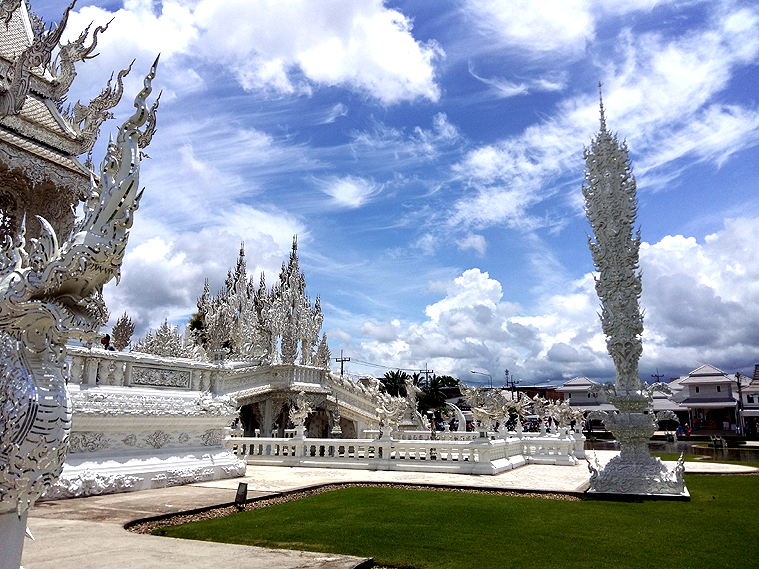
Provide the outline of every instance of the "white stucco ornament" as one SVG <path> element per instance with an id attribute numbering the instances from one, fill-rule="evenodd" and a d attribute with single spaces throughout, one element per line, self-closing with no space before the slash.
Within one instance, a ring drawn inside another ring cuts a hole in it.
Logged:
<path id="1" fill-rule="evenodd" d="M 639 380 L 638 363 L 642 350 L 643 315 L 638 304 L 642 288 L 639 264 L 640 232 L 632 233 L 637 214 L 636 186 L 625 143 L 619 143 L 616 136 L 607 130 L 603 104 L 601 100 L 600 131 L 584 154 L 586 169 L 585 177 L 587 184 L 583 186 L 587 217 L 596 239 L 588 238 L 589 245 L 598 274 L 596 278 L 596 290 L 602 305 L 600 316 L 603 330 L 607 338 L 607 348 L 616 368 L 616 381 L 596 388 L 607 392 L 610 402 L 620 411 L 611 413 L 597 412 L 591 416 L 602 419 L 620 444 L 621 453 L 602 468 L 589 462 L 591 492 L 651 494 L 687 494 L 682 477 L 682 456 L 676 469 L 670 472 L 660 459 L 649 456 L 648 442 L 656 429 L 656 418 L 651 407 L 652 391 Z"/>

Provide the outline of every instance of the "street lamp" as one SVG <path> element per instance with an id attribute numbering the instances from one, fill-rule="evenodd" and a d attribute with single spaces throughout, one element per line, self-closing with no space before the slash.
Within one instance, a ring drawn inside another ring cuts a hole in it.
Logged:
<path id="1" fill-rule="evenodd" d="M 491 375 L 486 373 L 480 372 L 473 370 L 471 370 L 471 373 L 474 374 L 484 375 L 489 377 L 490 379 L 490 387 L 492 390 L 493 386 L 492 381 L 492 377 Z"/>

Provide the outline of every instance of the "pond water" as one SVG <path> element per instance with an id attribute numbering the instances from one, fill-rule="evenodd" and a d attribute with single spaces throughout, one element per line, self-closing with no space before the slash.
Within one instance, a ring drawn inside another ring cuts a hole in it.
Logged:
<path id="1" fill-rule="evenodd" d="M 721 460 L 734 461 L 759 461 L 759 447 L 739 448 L 715 448 L 707 442 L 698 442 L 678 440 L 679 442 L 649 441 L 649 448 L 651 452 L 683 453 L 701 455 L 706 459 L 712 459 L 717 462 Z M 619 444 L 615 441 L 591 441 L 587 440 L 585 444 L 586 450 L 619 450 Z"/>

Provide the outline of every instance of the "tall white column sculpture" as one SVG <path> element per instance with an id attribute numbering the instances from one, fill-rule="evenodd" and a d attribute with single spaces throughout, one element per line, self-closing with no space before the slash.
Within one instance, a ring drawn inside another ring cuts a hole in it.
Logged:
<path id="1" fill-rule="evenodd" d="M 621 453 L 602 469 L 589 463 L 591 491 L 607 493 L 659 494 L 686 494 L 682 474 L 682 462 L 671 472 L 659 459 L 650 456 L 648 442 L 656 429 L 656 419 L 651 406 L 651 388 L 641 382 L 638 371 L 638 362 L 642 352 L 643 317 L 639 304 L 642 287 L 639 264 L 640 231 L 632 233 L 637 214 L 636 185 L 625 142 L 619 143 L 616 136 L 607 130 L 602 99 L 600 105 L 600 130 L 584 154 L 586 169 L 583 189 L 587 217 L 596 239 L 588 238 L 589 245 L 598 274 L 595 285 L 602 307 L 600 316 L 603 330 L 607 338 L 607 349 L 616 367 L 615 383 L 597 387 L 608 392 L 611 403 L 619 410 L 615 413 L 597 413 L 620 443 Z"/>

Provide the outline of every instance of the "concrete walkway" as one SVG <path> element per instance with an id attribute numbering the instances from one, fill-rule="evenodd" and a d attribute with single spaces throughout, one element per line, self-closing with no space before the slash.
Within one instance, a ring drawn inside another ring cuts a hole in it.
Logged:
<path id="1" fill-rule="evenodd" d="M 156 490 L 39 503 L 31 510 L 28 525 L 37 540 L 26 540 L 22 564 L 28 569 L 101 569 L 105 567 L 127 567 L 131 569 L 160 569 L 164 568 L 205 569 L 220 567 L 233 567 L 244 569 L 344 569 L 368 566 L 367 559 L 314 553 L 201 542 L 135 534 L 122 529 L 125 524 L 133 520 L 233 502 L 239 482 L 247 482 L 249 498 L 336 482 L 379 482 L 472 487 L 485 489 L 581 492 L 587 488 L 588 466 L 583 462 L 576 466 L 556 466 L 530 465 L 495 476 L 477 476 L 427 473 L 305 468 L 248 467 L 245 477 Z M 759 471 L 750 467 L 712 463 L 688 462 L 685 473 L 743 473 Z M 597 451 L 599 462 L 604 465 L 616 451 Z"/>

